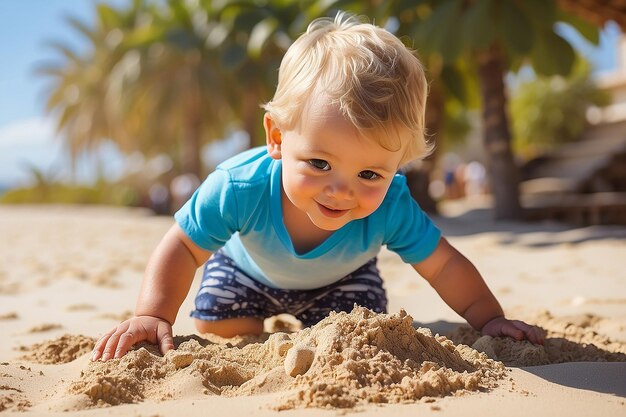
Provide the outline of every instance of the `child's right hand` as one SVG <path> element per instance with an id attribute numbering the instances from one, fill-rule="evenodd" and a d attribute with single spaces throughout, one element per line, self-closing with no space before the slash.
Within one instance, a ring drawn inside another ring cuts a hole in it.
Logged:
<path id="1" fill-rule="evenodd" d="M 154 344 L 158 344 L 162 355 L 174 348 L 172 333 L 172 328 L 169 322 L 157 317 L 149 316 L 136 316 L 121 323 L 111 330 L 103 335 L 97 342 L 94 348 L 91 360 L 95 361 L 101 358 L 103 362 L 112 358 L 120 358 L 136 343 L 145 340 Z"/>

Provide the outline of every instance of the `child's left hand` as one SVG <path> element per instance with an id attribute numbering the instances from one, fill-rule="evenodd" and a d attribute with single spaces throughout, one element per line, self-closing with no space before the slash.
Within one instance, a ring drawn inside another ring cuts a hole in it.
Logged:
<path id="1" fill-rule="evenodd" d="M 545 332 L 542 328 L 536 326 L 532 326 L 522 321 L 516 320 L 510 320 L 503 317 L 496 317 L 485 324 L 480 332 L 484 335 L 488 335 L 493 337 L 502 336 L 506 336 L 511 337 L 517 340 L 522 340 L 526 339 L 535 344 L 544 344 Z"/>

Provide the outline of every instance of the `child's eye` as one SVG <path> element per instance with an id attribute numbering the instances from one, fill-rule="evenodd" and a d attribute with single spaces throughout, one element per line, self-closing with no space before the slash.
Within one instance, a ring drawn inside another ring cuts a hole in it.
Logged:
<path id="1" fill-rule="evenodd" d="M 359 173 L 359 177 L 360 177 L 367 180 L 372 180 L 377 179 L 382 177 L 378 174 L 370 170 L 364 170 L 366 171 L 362 171 Z"/>
<path id="2" fill-rule="evenodd" d="M 310 165 L 317 169 L 326 171 L 330 170 L 330 166 L 327 161 L 319 159 L 311 159 L 307 161 Z"/>

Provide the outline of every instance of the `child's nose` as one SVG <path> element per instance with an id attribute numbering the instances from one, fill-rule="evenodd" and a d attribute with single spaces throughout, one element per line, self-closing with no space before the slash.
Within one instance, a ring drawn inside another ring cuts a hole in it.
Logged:
<path id="1" fill-rule="evenodd" d="M 350 185 L 347 181 L 337 179 L 331 182 L 327 187 L 326 191 L 328 195 L 336 199 L 351 199 L 353 196 L 353 192 Z"/>

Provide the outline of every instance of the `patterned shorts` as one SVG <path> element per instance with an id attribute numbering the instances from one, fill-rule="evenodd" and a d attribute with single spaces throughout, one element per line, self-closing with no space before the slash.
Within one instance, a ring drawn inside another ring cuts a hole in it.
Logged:
<path id="1" fill-rule="evenodd" d="M 355 271 L 334 283 L 324 287 L 308 290 L 286 290 L 269 287 L 257 281 L 238 268 L 233 260 L 218 250 L 205 265 L 201 285 L 195 299 L 195 310 L 191 312 L 191 316 L 202 320 L 213 321 L 241 317 L 257 317 L 263 319 L 277 314 L 286 313 L 293 315 L 306 326 L 314 325 L 325 317 L 332 311 L 352 311 L 355 303 L 379 313 L 385 313 L 387 308 L 387 298 L 377 266 L 374 258 Z"/>

